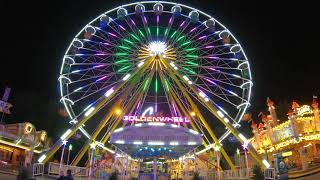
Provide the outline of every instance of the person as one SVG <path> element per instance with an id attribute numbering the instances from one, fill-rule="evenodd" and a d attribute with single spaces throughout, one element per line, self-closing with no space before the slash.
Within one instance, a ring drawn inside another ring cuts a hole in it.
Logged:
<path id="1" fill-rule="evenodd" d="M 60 171 L 60 176 L 56 179 L 59 180 L 64 180 L 64 172 L 62 171 Z"/>
<path id="2" fill-rule="evenodd" d="M 74 180 L 73 175 L 72 177 L 72 173 L 70 169 L 68 169 L 67 172 L 67 176 L 64 177 L 64 180 Z"/>

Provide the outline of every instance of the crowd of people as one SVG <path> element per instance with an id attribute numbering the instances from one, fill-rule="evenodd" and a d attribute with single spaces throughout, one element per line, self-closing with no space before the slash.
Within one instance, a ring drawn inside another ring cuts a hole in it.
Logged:
<path id="1" fill-rule="evenodd" d="M 63 171 L 60 172 L 60 176 L 56 179 L 59 180 L 74 180 L 73 175 L 72 177 L 72 173 L 70 169 L 67 170 L 67 175 L 65 176 Z"/>

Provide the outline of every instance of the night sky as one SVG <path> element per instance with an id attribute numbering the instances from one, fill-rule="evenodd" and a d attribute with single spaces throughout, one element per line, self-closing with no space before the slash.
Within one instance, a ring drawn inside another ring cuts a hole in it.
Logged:
<path id="1" fill-rule="evenodd" d="M 135 1 L 86 1 L 82 0 L 72 1 L 41 1 L 36 3 L 32 1 L 14 2 L 1 2 L 1 42 L 2 46 L 0 60 L 0 94 L 2 94 L 6 85 L 12 88 L 12 92 L 9 102 L 13 104 L 13 114 L 5 116 L 4 121 L 8 123 L 27 121 L 32 122 L 39 129 L 44 129 L 49 132 L 49 136 L 58 137 L 64 131 L 67 124 L 64 118 L 58 116 L 58 111 L 62 107 L 59 102 L 59 94 L 58 77 L 63 55 L 70 42 L 79 30 L 95 17 L 108 10 L 119 5 Z M 254 83 L 252 105 L 249 111 L 253 113 L 253 118 L 257 120 L 257 114 L 261 111 L 266 111 L 265 101 L 268 96 L 274 100 L 278 108 L 283 110 L 282 117 L 287 112 L 289 103 L 294 99 L 303 104 L 306 103 L 311 104 L 313 94 L 320 96 L 320 82 L 319 77 L 320 63 L 318 46 L 319 32 L 316 6 L 312 4 L 305 4 L 300 3 L 283 5 L 270 1 L 241 1 L 237 0 L 203 1 L 186 1 L 175 1 L 186 4 L 209 13 L 224 24 L 237 38 L 243 46 L 251 65 Z"/>

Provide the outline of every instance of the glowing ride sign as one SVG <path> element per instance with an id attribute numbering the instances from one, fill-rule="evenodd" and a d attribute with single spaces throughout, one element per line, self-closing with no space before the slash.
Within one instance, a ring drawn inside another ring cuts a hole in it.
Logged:
<path id="1" fill-rule="evenodd" d="M 123 119 L 123 121 L 138 122 L 155 122 L 172 123 L 190 123 L 190 121 L 185 117 L 171 117 L 153 116 L 124 116 Z"/>

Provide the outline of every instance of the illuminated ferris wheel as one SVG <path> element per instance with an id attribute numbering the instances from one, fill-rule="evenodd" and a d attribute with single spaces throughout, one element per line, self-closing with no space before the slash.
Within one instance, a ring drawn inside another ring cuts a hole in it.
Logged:
<path id="1" fill-rule="evenodd" d="M 102 147 L 105 147 L 111 131 L 117 128 L 130 125 L 121 121 L 125 115 L 137 116 L 141 115 L 179 117 L 185 117 L 190 120 L 190 124 L 179 124 L 195 130 L 203 134 L 204 144 L 203 148 L 211 148 L 219 145 L 231 133 L 243 143 L 248 143 L 246 139 L 236 128 L 244 113 L 249 105 L 252 83 L 249 62 L 240 44 L 230 31 L 216 19 L 201 11 L 185 5 L 168 2 L 156 1 L 148 1 L 128 4 L 112 9 L 94 19 L 81 30 L 74 38 L 70 44 L 64 56 L 59 78 L 61 94 L 61 101 L 64 105 L 70 117 L 70 123 L 74 125 L 62 136 L 61 141 L 70 137 L 74 133 L 79 130 L 89 139 L 83 149 L 87 148 L 93 139 Z M 223 131 L 215 132 L 215 124 L 221 123 Z M 82 158 L 81 154 L 74 160 L 75 164 Z"/>

